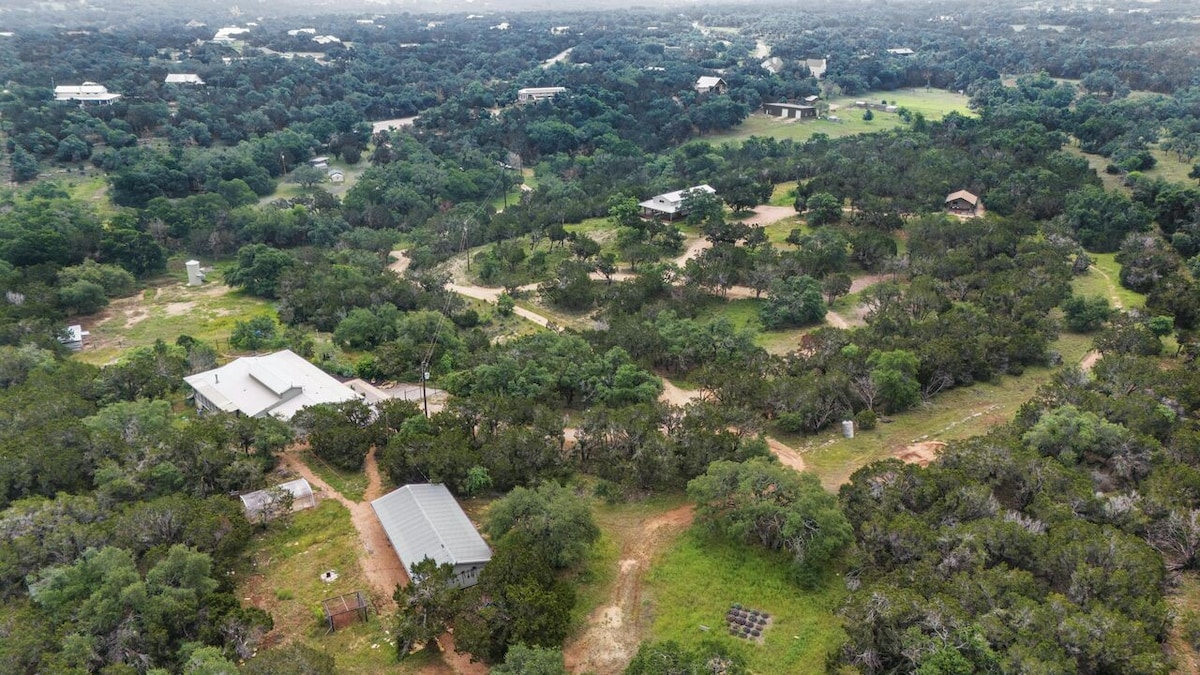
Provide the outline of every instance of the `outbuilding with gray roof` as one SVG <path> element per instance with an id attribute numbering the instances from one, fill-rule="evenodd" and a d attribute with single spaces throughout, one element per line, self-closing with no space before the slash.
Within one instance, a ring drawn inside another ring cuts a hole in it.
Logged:
<path id="1" fill-rule="evenodd" d="M 479 574 L 492 555 L 491 550 L 447 488 L 440 484 L 408 484 L 370 503 L 396 553 L 411 579 L 413 566 L 428 557 L 440 564 L 452 564 L 455 572 L 455 585 L 461 589 L 478 584 Z"/>

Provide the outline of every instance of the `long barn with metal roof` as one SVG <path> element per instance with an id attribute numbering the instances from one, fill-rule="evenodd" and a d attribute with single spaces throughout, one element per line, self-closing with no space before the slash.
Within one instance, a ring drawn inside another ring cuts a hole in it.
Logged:
<path id="1" fill-rule="evenodd" d="M 456 576 L 455 583 L 460 589 L 475 585 L 484 566 L 491 558 L 493 553 L 447 488 L 439 484 L 408 484 L 370 503 L 410 578 L 413 565 L 428 557 L 440 564 L 453 564 Z"/>

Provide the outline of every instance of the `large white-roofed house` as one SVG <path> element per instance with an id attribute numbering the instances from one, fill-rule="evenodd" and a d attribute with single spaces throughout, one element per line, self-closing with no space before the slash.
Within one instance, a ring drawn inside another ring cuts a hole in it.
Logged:
<path id="1" fill-rule="evenodd" d="M 518 90 L 517 99 L 517 103 L 528 103 L 551 99 L 560 94 L 566 92 L 566 87 L 554 86 L 552 87 L 539 87 L 523 88 Z"/>
<path id="2" fill-rule="evenodd" d="M 182 84 L 203 85 L 206 83 L 196 73 L 170 73 L 165 76 L 164 82 L 168 84 Z"/>
<path id="3" fill-rule="evenodd" d="M 374 511 L 407 573 L 411 576 L 413 566 L 428 557 L 439 564 L 452 564 L 455 572 L 455 585 L 461 589 L 478 584 L 479 574 L 492 555 L 491 550 L 446 487 L 439 484 L 409 484 L 371 502 Z"/>
<path id="4" fill-rule="evenodd" d="M 80 85 L 64 85 L 56 86 L 54 92 L 56 101 L 77 101 L 82 104 L 87 103 L 110 104 L 121 97 L 121 94 L 109 92 L 105 86 L 92 82 L 85 82 Z"/>
<path id="5" fill-rule="evenodd" d="M 300 410 L 311 405 L 343 402 L 360 398 L 354 391 L 303 358 L 288 349 L 268 355 L 240 358 L 222 367 L 185 377 L 185 382 L 194 389 L 197 409 L 238 412 L 249 417 L 273 416 L 288 421 Z"/>

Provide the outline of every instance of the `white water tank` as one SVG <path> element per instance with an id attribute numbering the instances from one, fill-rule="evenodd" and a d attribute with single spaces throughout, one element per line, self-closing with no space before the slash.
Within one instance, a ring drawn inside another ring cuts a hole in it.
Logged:
<path id="1" fill-rule="evenodd" d="M 196 260 L 190 260 L 185 263 L 185 266 L 187 271 L 188 283 L 189 286 L 199 286 L 204 282 L 205 276 L 200 267 L 200 262 Z"/>
<path id="2" fill-rule="evenodd" d="M 846 439 L 850 439 L 854 438 L 854 424 L 853 420 L 843 420 L 842 423 L 842 430 L 843 434 Z"/>

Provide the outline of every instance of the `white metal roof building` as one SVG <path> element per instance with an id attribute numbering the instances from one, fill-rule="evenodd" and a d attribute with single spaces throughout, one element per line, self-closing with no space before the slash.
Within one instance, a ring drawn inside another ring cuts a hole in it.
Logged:
<path id="1" fill-rule="evenodd" d="M 55 87 L 55 101 L 73 101 L 103 103 L 110 103 L 122 96 L 116 93 L 110 93 L 105 86 L 92 82 L 85 82 L 81 85 L 61 85 Z"/>
<path id="2" fill-rule="evenodd" d="M 253 522 L 260 522 L 281 515 L 275 507 L 281 495 L 280 491 L 290 493 L 293 499 L 291 507 L 292 512 L 316 506 L 316 498 L 308 481 L 303 478 L 279 484 L 271 488 L 255 491 L 240 496 L 245 510 L 247 519 Z"/>
<path id="3" fill-rule="evenodd" d="M 552 98 L 566 91 L 566 87 L 543 87 L 523 88 L 518 90 L 517 101 L 523 103 L 545 100 Z"/>
<path id="4" fill-rule="evenodd" d="M 194 389 L 197 407 L 201 410 L 217 410 L 240 413 L 250 417 L 260 417 L 268 414 L 288 421 L 303 407 L 325 403 L 338 403 L 359 398 L 354 391 L 306 360 L 288 349 L 268 355 L 240 358 L 222 367 L 185 377 L 185 381 Z"/>
<path id="5" fill-rule="evenodd" d="M 393 547 L 410 577 L 412 566 L 428 557 L 440 564 L 453 564 L 456 575 L 456 584 L 460 589 L 475 585 L 484 566 L 491 558 L 492 552 L 447 488 L 440 484 L 408 484 L 370 503 Z"/>
<path id="6" fill-rule="evenodd" d="M 191 73 L 181 73 L 177 74 L 167 74 L 165 78 L 164 82 L 170 84 L 187 84 L 204 85 L 205 83 L 197 74 Z"/>
<path id="7" fill-rule="evenodd" d="M 689 188 L 659 195 L 639 203 L 644 216 L 651 217 L 664 217 L 668 219 L 684 215 L 683 208 L 684 197 L 688 192 L 697 191 L 715 194 L 716 190 L 707 184 L 703 184 Z"/>
<path id="8" fill-rule="evenodd" d="M 694 87 L 698 93 L 707 93 L 713 91 L 722 92 L 726 84 L 721 77 L 713 76 L 702 76 L 697 79 Z"/>

